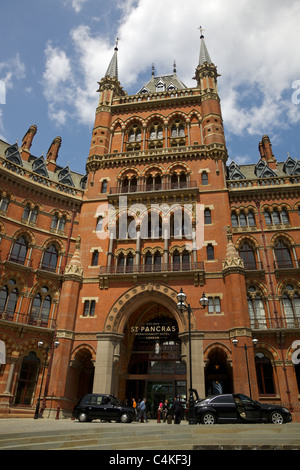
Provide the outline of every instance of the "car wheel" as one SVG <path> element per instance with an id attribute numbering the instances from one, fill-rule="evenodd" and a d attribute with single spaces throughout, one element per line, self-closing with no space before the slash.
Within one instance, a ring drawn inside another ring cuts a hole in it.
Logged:
<path id="1" fill-rule="evenodd" d="M 283 415 L 280 411 L 275 411 L 270 414 L 270 422 L 273 424 L 283 424 L 285 423 L 285 419 Z"/>
<path id="2" fill-rule="evenodd" d="M 86 413 L 84 412 L 80 412 L 78 416 L 79 423 L 80 422 L 86 422 L 88 421 L 88 417 Z"/>
<path id="3" fill-rule="evenodd" d="M 130 416 L 126 413 L 122 413 L 120 417 L 120 422 L 123 423 L 129 423 L 131 421 Z"/>
<path id="4" fill-rule="evenodd" d="M 216 419 L 214 414 L 210 412 L 205 412 L 207 413 L 204 413 L 201 419 L 202 424 L 208 425 L 212 425 L 216 423 Z"/>

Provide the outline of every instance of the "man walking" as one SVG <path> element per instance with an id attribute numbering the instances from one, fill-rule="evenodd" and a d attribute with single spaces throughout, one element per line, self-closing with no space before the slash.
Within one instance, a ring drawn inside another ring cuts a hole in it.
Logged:
<path id="1" fill-rule="evenodd" d="M 178 398 L 175 398 L 174 401 L 174 424 L 180 424 L 181 420 L 181 406 L 180 402 Z"/>
<path id="2" fill-rule="evenodd" d="M 141 420 L 141 422 L 148 422 L 146 414 L 146 398 L 144 398 L 141 403 L 140 406 L 139 420 L 140 418 Z"/>

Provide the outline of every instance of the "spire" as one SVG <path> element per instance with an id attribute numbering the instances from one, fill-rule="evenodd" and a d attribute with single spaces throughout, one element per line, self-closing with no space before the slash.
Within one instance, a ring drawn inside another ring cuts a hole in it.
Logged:
<path id="1" fill-rule="evenodd" d="M 205 63 L 212 64 L 212 62 L 207 48 L 204 39 L 203 30 L 204 32 L 204 30 L 201 26 L 197 29 L 199 29 L 201 33 L 200 38 L 201 44 L 200 42 L 200 47 L 199 64 L 197 65 L 201 66 Z"/>
<path id="2" fill-rule="evenodd" d="M 114 49 L 114 53 L 107 70 L 105 76 L 106 77 L 114 78 L 118 80 L 118 64 L 117 57 L 118 47 L 118 43 L 119 39 L 117 37 L 116 42 L 116 44 Z"/>

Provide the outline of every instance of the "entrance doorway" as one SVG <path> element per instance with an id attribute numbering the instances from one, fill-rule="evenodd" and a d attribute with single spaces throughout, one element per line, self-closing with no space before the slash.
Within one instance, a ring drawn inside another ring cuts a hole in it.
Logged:
<path id="1" fill-rule="evenodd" d="M 134 397 L 136 401 L 147 398 L 147 411 L 150 417 L 155 418 L 159 404 L 167 400 L 171 403 L 175 396 L 180 397 L 181 401 L 186 401 L 187 397 L 186 386 L 186 366 L 181 360 L 181 342 L 178 336 L 178 326 L 176 321 L 165 311 L 157 316 L 160 307 L 156 304 L 144 306 L 145 311 L 147 311 L 147 320 L 141 316 L 142 320 L 136 324 L 132 321 L 128 331 L 127 343 L 131 344 L 131 349 L 129 353 L 126 387 L 126 397 L 129 403 Z"/>
<path id="2" fill-rule="evenodd" d="M 233 389 L 232 372 L 232 368 L 228 362 L 226 352 L 220 347 L 217 346 L 209 353 L 208 358 L 209 360 L 206 366 L 205 371 L 205 388 L 206 396 L 222 394 L 223 393 L 232 393 Z"/>

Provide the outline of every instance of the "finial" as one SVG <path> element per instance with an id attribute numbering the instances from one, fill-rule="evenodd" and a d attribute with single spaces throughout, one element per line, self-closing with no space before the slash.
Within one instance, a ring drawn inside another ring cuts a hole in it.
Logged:
<path id="1" fill-rule="evenodd" d="M 118 45 L 119 39 L 117 36 L 116 40 L 116 44 L 114 50 L 117 51 L 118 51 Z"/>
<path id="2" fill-rule="evenodd" d="M 201 25 L 200 27 L 196 28 L 199 29 L 201 34 L 200 38 L 204 38 L 203 32 L 205 31 L 202 27 Z"/>
<path id="3" fill-rule="evenodd" d="M 155 74 L 155 67 L 153 62 L 152 67 L 152 76 L 156 75 Z"/>
<path id="4" fill-rule="evenodd" d="M 173 73 L 176 73 L 176 62 L 174 58 L 173 67 Z"/>

